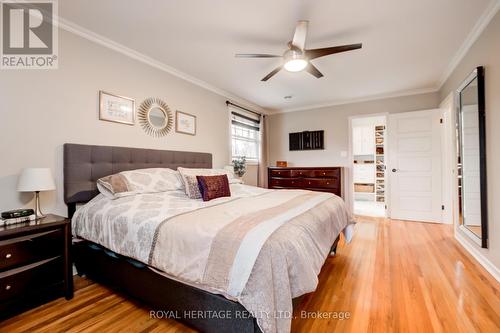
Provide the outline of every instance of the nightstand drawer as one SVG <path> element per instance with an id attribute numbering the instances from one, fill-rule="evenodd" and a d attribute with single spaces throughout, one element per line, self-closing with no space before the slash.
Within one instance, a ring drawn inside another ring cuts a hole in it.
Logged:
<path id="1" fill-rule="evenodd" d="M 49 286 L 58 282 L 63 281 L 64 277 L 64 269 L 62 257 L 55 257 L 0 273 L 0 301 L 5 301 L 20 295 L 26 294 Z"/>
<path id="2" fill-rule="evenodd" d="M 6 240 L 0 241 L 0 270 L 4 270 L 35 262 L 62 254 L 64 243 L 64 237 L 62 228 L 14 238 Z"/>

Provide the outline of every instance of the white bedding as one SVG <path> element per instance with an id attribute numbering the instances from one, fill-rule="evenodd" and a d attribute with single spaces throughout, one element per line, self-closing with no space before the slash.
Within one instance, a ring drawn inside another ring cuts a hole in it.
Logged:
<path id="1" fill-rule="evenodd" d="M 233 200 L 237 198 L 253 196 L 263 193 L 269 190 L 241 184 L 230 184 L 232 197 L 220 198 L 205 202 L 200 199 L 191 199 L 182 191 L 172 191 L 155 193 L 139 194 L 112 200 L 100 194 L 75 212 L 72 225 L 73 235 L 95 242 L 115 252 L 139 260 L 147 265 L 154 234 L 159 224 L 166 219 L 183 213 Z M 190 233 L 193 231 L 178 230 L 179 234 Z"/>
<path id="2" fill-rule="evenodd" d="M 281 313 L 292 310 L 291 299 L 315 290 L 318 281 L 317 276 L 334 240 L 342 230 L 352 236 L 352 220 L 341 199 L 331 194 L 297 190 L 276 191 L 238 184 L 231 184 L 231 196 L 206 202 L 188 198 L 181 190 L 150 194 L 142 194 L 112 200 L 100 195 L 84 206 L 77 210 L 73 218 L 73 234 L 101 245 L 115 252 L 138 260 L 177 280 L 240 302 L 251 313 Z M 269 314 L 256 318 L 263 332 L 289 332 L 291 318 L 276 318 Z"/>

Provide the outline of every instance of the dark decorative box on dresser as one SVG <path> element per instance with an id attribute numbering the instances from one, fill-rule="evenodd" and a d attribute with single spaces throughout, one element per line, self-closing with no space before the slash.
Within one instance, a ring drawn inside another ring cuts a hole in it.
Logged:
<path id="1" fill-rule="evenodd" d="M 44 219 L 4 226 L 0 225 L 0 317 L 4 318 L 57 297 L 64 296 L 68 299 L 73 298 L 73 284 L 72 267 L 70 259 L 71 232 L 70 227 L 70 220 L 56 215 L 47 215 Z"/>
<path id="2" fill-rule="evenodd" d="M 341 197 L 343 196 L 342 187 L 342 178 L 343 168 L 339 167 L 268 167 L 268 185 L 270 189 L 303 189 L 316 191 L 329 192 L 337 195 Z"/>

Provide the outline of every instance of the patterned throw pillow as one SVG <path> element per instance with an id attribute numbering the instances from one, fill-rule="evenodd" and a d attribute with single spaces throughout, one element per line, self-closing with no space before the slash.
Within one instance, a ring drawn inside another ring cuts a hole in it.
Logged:
<path id="1" fill-rule="evenodd" d="M 196 199 L 202 198 L 199 192 L 198 183 L 195 176 L 205 176 L 226 175 L 230 184 L 241 183 L 241 180 L 235 178 L 233 173 L 229 170 L 223 169 L 215 169 L 193 168 L 188 168 L 178 167 L 177 171 L 178 170 L 181 175 L 182 179 L 184 183 L 185 191 L 189 198 Z"/>
<path id="2" fill-rule="evenodd" d="M 198 199 L 202 198 L 202 196 L 199 187 L 197 176 L 193 176 L 188 175 L 184 176 L 186 195 L 191 199 Z"/>
<path id="3" fill-rule="evenodd" d="M 227 175 L 218 175 L 216 176 L 197 176 L 196 178 L 198 182 L 199 188 L 203 201 L 210 201 L 210 200 L 222 197 L 227 197 L 231 196 L 228 178 Z"/>
<path id="4" fill-rule="evenodd" d="M 113 199 L 125 196 L 144 193 L 154 193 L 178 190 L 182 190 L 184 186 L 182 179 L 178 171 L 166 168 L 151 168 L 147 169 L 141 169 L 128 171 L 124 171 L 119 173 L 101 178 L 97 182 L 97 186 L 100 192 L 109 198 Z"/>

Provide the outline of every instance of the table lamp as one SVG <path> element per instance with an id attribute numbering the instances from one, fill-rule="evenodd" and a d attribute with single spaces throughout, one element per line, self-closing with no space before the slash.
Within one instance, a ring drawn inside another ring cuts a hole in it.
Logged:
<path id="1" fill-rule="evenodd" d="M 46 216 L 41 212 L 40 208 L 39 191 L 46 191 L 55 190 L 55 184 L 51 172 L 50 168 L 24 168 L 19 176 L 17 190 L 20 192 L 35 192 L 35 213 L 37 218 L 42 218 Z"/>

